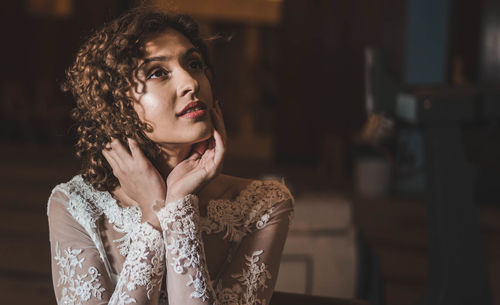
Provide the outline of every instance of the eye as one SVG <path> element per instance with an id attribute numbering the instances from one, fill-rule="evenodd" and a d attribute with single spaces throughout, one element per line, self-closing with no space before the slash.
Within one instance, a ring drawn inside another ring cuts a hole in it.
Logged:
<path id="1" fill-rule="evenodd" d="M 189 62 L 189 68 L 195 70 L 202 70 L 204 67 L 204 65 L 202 61 L 198 59 L 194 59 Z"/>
<path id="2" fill-rule="evenodd" d="M 168 75 L 169 72 L 166 70 L 162 68 L 157 68 L 148 73 L 147 80 L 152 79 L 160 78 Z"/>

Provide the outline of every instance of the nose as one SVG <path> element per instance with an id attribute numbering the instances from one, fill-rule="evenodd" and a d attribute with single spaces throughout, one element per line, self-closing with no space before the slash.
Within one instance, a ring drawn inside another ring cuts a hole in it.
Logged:
<path id="1" fill-rule="evenodd" d="M 199 89 L 199 84 L 196 78 L 195 78 L 187 71 L 183 69 L 179 69 L 178 74 L 178 80 L 177 93 L 180 98 L 189 94 L 193 95 L 197 93 Z"/>

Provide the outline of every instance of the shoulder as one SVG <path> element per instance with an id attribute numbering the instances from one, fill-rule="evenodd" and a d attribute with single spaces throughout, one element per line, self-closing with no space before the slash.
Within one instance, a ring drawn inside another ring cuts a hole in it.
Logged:
<path id="1" fill-rule="evenodd" d="M 67 182 L 61 183 L 55 186 L 52 190 L 48 200 L 47 207 L 47 213 L 49 216 L 50 211 L 54 209 L 53 205 L 58 203 L 67 206 L 70 200 L 71 195 L 73 192 L 74 186 L 78 181 L 81 177 L 77 175 Z"/>
<path id="2" fill-rule="evenodd" d="M 271 180 L 259 180 L 242 178 L 225 175 L 219 175 L 215 182 L 211 187 L 212 191 L 218 188 L 219 193 L 214 193 L 207 208 L 207 220 L 211 226 L 209 231 L 218 232 L 223 230 L 227 230 L 226 236 L 230 236 L 230 240 L 237 241 L 247 234 L 263 228 L 271 222 L 278 222 L 280 226 L 289 223 L 290 215 L 293 215 L 293 197 L 289 190 L 283 182 Z"/>
<path id="3" fill-rule="evenodd" d="M 49 221 L 55 218 L 62 213 L 68 213 L 80 223 L 85 223 L 90 222 L 96 218 L 99 213 L 96 208 L 95 201 L 99 196 L 92 186 L 87 184 L 80 175 L 76 175 L 70 180 L 64 183 L 59 184 L 53 188 L 49 197 L 47 205 L 47 214 L 49 217 Z"/>
<path id="4" fill-rule="evenodd" d="M 240 208 L 246 212 L 245 214 L 250 217 L 250 222 L 261 216 L 266 214 L 270 215 L 278 210 L 285 211 L 292 211 L 294 207 L 294 199 L 289 189 L 285 184 L 283 178 L 281 181 L 275 180 L 262 180 L 250 179 L 228 176 L 227 179 L 229 179 L 228 188 L 229 198 L 233 198 L 235 204 L 239 205 Z"/>
<path id="5" fill-rule="evenodd" d="M 63 241 L 67 244 L 77 244 L 96 245 L 97 238 L 96 221 L 102 213 L 96 207 L 92 202 L 91 194 L 87 194 L 90 186 L 84 182 L 82 177 L 78 175 L 69 180 L 54 187 L 49 197 L 47 205 L 47 211 L 50 243 Z"/>
<path id="6" fill-rule="evenodd" d="M 69 197 L 76 193 L 82 193 L 82 189 L 86 188 L 86 184 L 81 176 L 82 175 L 77 175 L 73 177 L 69 180 L 69 181 L 61 183 L 57 185 L 52 189 L 50 197 L 51 196 L 52 196 L 56 193 L 62 193 Z"/>
<path id="7" fill-rule="evenodd" d="M 245 178 L 227 175 L 220 175 L 218 184 L 222 186 L 221 191 L 222 195 L 221 196 L 229 199 L 242 200 L 242 199 L 252 201 L 254 202 L 260 200 L 283 201 L 288 199 L 293 201 L 293 197 L 290 191 L 282 179 L 281 181 L 275 180 L 262 180 Z"/>

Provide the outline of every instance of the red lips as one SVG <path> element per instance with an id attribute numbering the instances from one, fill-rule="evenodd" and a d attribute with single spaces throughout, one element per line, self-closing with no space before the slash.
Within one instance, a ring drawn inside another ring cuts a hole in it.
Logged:
<path id="1" fill-rule="evenodd" d="M 175 115 L 180 116 L 181 116 L 185 114 L 188 110 L 192 108 L 199 107 L 202 109 L 206 109 L 206 108 L 205 104 L 198 100 L 197 101 L 193 101 L 186 105 L 180 112 Z"/>

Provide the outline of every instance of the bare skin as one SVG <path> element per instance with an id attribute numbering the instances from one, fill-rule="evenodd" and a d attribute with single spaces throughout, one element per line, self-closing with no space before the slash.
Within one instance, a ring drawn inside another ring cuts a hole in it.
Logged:
<path id="1" fill-rule="evenodd" d="M 214 128 L 212 138 L 197 144 L 193 147 L 191 155 L 176 164 L 170 171 L 165 182 L 160 173 L 145 156 L 132 138 L 128 142 L 131 153 L 116 139 L 111 142 L 109 149 L 103 150 L 103 154 L 112 167 L 114 175 L 118 178 L 120 186 L 113 192 L 113 196 L 125 205 L 135 205 L 141 208 L 143 221 L 148 221 L 155 229 L 160 229 L 159 222 L 152 209 L 154 202 L 161 201 L 165 203 L 174 201 L 190 194 L 199 194 L 201 198 L 215 194 L 223 195 L 227 190 L 221 182 L 227 182 L 232 179 L 227 176 L 216 178 L 219 174 L 222 167 L 225 150 L 225 132 L 220 108 L 217 104 L 216 108 L 211 109 L 212 114 L 216 128 Z"/>
<path id="2" fill-rule="evenodd" d="M 141 94 L 132 93 L 137 101 L 133 106 L 141 121 L 149 123 L 153 127 L 153 131 L 147 134 L 149 138 L 158 144 L 163 152 L 163 163 L 156 169 L 145 156 L 133 138 L 128 140 L 129 151 L 115 138 L 102 152 L 121 185 L 111 193 L 122 205 L 128 206 L 132 205 L 141 207 L 143 221 L 147 221 L 156 228 L 160 229 L 159 222 L 153 210 L 153 204 L 158 201 L 171 202 L 190 194 L 197 194 L 200 198 L 200 205 L 204 204 L 208 198 L 218 198 L 245 184 L 241 179 L 220 174 L 225 152 L 226 133 L 219 103 L 214 102 L 210 84 L 200 54 L 186 37 L 171 28 L 158 35 L 145 44 L 146 54 L 140 76 L 144 87 Z M 208 113 L 200 118 L 192 119 L 179 116 L 179 111 L 192 101 L 199 101 L 205 105 Z"/>

